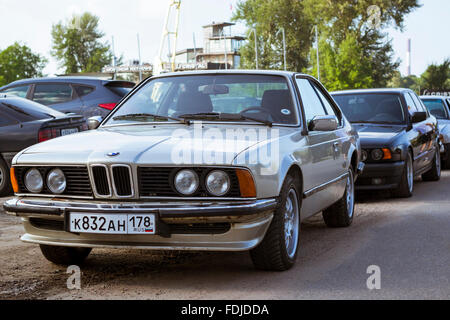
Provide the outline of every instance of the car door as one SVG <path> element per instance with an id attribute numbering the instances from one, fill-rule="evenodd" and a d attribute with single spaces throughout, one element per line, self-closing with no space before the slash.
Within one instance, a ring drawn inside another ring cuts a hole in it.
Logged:
<path id="1" fill-rule="evenodd" d="M 334 182 L 339 176 L 343 174 L 342 143 L 338 133 L 340 129 L 333 131 L 309 131 L 306 137 L 310 161 L 305 165 L 303 170 L 304 186 L 305 193 L 308 195 L 305 199 L 303 206 L 306 214 L 310 215 L 318 212 L 337 201 L 342 194 L 338 195 L 338 191 Z M 296 82 L 303 108 L 303 115 L 306 121 L 307 126 L 314 117 L 327 115 L 332 111 L 327 111 L 313 84 L 309 79 L 301 76 L 296 76 Z"/>
<path id="2" fill-rule="evenodd" d="M 70 113 L 81 114 L 82 102 L 75 91 L 70 84 L 66 83 L 45 83 L 39 82 L 34 85 L 34 87 L 31 100 L 43 104 L 63 113 Z"/>
<path id="3" fill-rule="evenodd" d="M 408 134 L 410 143 L 413 149 L 414 167 L 414 172 L 420 171 L 424 166 L 428 165 L 431 161 L 429 158 L 429 150 L 431 142 L 430 127 L 427 125 L 428 119 L 424 121 L 416 123 L 412 123 L 412 127 Z M 409 92 L 404 92 L 404 97 L 409 111 L 411 116 L 416 112 L 423 112 L 423 110 L 417 106 Z"/>

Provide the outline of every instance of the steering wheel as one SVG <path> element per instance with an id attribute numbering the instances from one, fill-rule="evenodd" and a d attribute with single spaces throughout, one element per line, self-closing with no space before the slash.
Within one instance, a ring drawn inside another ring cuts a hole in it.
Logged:
<path id="1" fill-rule="evenodd" d="M 250 111 L 260 111 L 258 112 L 263 113 L 269 116 L 266 118 L 270 121 L 272 121 L 274 120 L 271 112 L 268 110 L 264 108 L 256 106 L 252 106 L 252 107 L 247 108 L 241 111 L 240 114 L 242 114 L 246 113 Z"/>

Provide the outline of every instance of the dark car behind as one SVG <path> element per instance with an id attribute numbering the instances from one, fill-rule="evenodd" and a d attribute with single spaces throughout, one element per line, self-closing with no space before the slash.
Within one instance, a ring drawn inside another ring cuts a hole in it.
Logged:
<path id="1" fill-rule="evenodd" d="M 67 115 L 42 105 L 22 98 L 14 97 L 0 97 L 0 196 L 10 193 L 9 168 L 12 159 L 16 153 L 34 144 L 65 135 L 80 132 L 88 129 L 85 121 L 82 116 L 76 115 Z"/>
<path id="2" fill-rule="evenodd" d="M 439 133 L 436 118 L 429 113 L 423 104 L 413 91 L 408 89 L 368 89 L 366 90 L 354 90 L 335 92 L 332 95 L 348 119 L 357 130 L 361 139 L 361 146 L 363 150 L 363 160 L 366 164 L 364 171 L 359 177 L 356 183 L 357 190 L 375 190 L 385 189 L 393 191 L 394 196 L 407 197 L 412 196 L 414 177 L 421 175 L 423 180 L 430 181 L 439 180 L 441 171 Z"/>
<path id="3" fill-rule="evenodd" d="M 55 78 L 42 78 L 19 80 L 0 88 L 0 93 L 4 93 L 10 96 L 16 96 L 28 99 L 50 107 L 63 113 L 73 113 L 81 115 L 86 119 L 93 116 L 98 116 L 105 117 L 116 105 L 135 85 L 135 83 L 127 81 L 104 80 L 90 77 L 57 77 Z"/>

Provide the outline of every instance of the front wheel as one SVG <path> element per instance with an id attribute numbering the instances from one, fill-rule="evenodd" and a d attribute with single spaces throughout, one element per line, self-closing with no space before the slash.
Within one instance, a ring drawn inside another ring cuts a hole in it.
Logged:
<path id="1" fill-rule="evenodd" d="M 343 197 L 337 202 L 330 207 L 323 211 L 322 215 L 325 223 L 328 227 L 332 228 L 347 227 L 351 225 L 353 221 L 355 200 L 354 189 L 354 176 L 352 167 L 350 166 L 348 171 L 348 175 L 347 180 L 345 191 Z"/>
<path id="2" fill-rule="evenodd" d="M 0 160 L 0 196 L 6 196 L 12 193 L 10 181 L 9 170 L 9 168 L 6 163 L 1 157 Z"/>
<path id="3" fill-rule="evenodd" d="M 66 247 L 58 246 L 40 245 L 41 251 L 45 258 L 51 262 L 58 265 L 81 265 L 90 253 L 92 249 L 90 248 L 82 248 Z"/>
<path id="4" fill-rule="evenodd" d="M 422 175 L 422 180 L 425 181 L 438 181 L 440 180 L 441 172 L 441 163 L 440 150 L 437 148 L 435 155 L 433 159 L 433 165 L 431 169 Z"/>
<path id="5" fill-rule="evenodd" d="M 393 195 L 397 197 L 406 198 L 411 197 L 413 193 L 414 181 L 414 173 L 412 156 L 411 152 L 408 152 L 400 183 L 398 187 L 398 188 L 393 191 Z"/>
<path id="6" fill-rule="evenodd" d="M 275 271 L 282 271 L 290 269 L 294 264 L 297 256 L 300 228 L 300 207 L 301 207 L 299 187 L 299 179 L 291 175 L 288 175 L 283 185 L 281 195 L 281 202 L 280 206 L 276 211 L 265 237 L 259 245 L 250 251 L 250 254 L 254 265 L 257 269 Z"/>

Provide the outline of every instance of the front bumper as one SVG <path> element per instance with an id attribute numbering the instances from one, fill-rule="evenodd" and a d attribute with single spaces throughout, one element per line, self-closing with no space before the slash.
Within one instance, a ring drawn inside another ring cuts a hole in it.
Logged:
<path id="1" fill-rule="evenodd" d="M 127 203 L 95 202 L 66 200 L 58 199 L 14 198 L 3 203 L 6 213 L 22 217 L 26 233 L 21 239 L 26 242 L 50 245 L 80 247 L 135 248 L 169 250 L 202 250 L 235 251 L 248 250 L 259 244 L 263 239 L 273 217 L 273 213 L 278 206 L 277 198 L 247 201 L 213 202 L 209 201 L 197 202 L 170 202 Z M 68 232 L 66 219 L 71 211 L 100 214 L 141 213 L 154 213 L 158 218 L 160 229 L 165 232 L 157 235 L 125 235 L 91 234 L 86 233 L 78 234 Z M 229 223 L 229 229 L 223 233 L 181 233 L 171 232 L 171 226 L 175 225 L 204 224 L 216 224 L 218 223 Z M 61 230 L 44 228 L 32 223 L 32 219 L 40 219 L 45 221 L 58 222 L 62 225 Z"/>
<path id="2" fill-rule="evenodd" d="M 400 182 L 402 173 L 404 169 L 405 163 L 404 161 L 397 161 L 399 162 L 383 163 L 366 163 L 364 169 L 364 170 L 357 180 L 355 186 L 357 190 L 378 190 L 393 189 L 397 188 Z M 374 183 L 376 179 L 380 179 L 378 183 Z"/>

